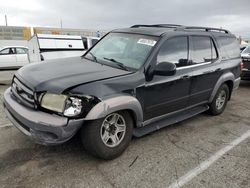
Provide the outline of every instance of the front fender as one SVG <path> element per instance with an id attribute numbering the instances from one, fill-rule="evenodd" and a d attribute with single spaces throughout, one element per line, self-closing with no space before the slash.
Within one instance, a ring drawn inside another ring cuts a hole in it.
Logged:
<path id="1" fill-rule="evenodd" d="M 117 96 L 113 96 L 109 98 L 103 100 L 94 106 L 86 116 L 84 119 L 87 120 L 93 120 L 103 118 L 109 114 L 117 111 L 124 110 L 131 110 L 133 113 L 135 119 L 136 125 L 136 126 L 140 126 L 142 124 L 143 120 L 143 111 L 140 103 L 135 97 L 131 96 L 124 95 L 121 95 Z"/>

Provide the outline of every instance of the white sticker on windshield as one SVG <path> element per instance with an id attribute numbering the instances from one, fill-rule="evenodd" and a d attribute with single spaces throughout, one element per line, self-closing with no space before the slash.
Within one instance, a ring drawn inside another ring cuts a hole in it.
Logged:
<path id="1" fill-rule="evenodd" d="M 139 39 L 137 43 L 146 45 L 153 46 L 157 43 L 156 42 L 155 40 L 145 39 Z"/>

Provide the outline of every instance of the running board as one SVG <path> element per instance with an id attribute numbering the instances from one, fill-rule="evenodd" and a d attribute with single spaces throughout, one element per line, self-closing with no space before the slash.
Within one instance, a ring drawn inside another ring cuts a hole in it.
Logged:
<path id="1" fill-rule="evenodd" d="M 173 124 L 177 123 L 192 117 L 201 113 L 208 110 L 210 108 L 206 105 L 201 105 L 203 106 L 199 106 L 180 112 L 176 113 L 170 116 L 165 116 L 167 117 L 163 119 L 144 126 L 145 127 L 141 127 L 135 128 L 133 132 L 133 136 L 138 137 L 140 137 L 152 132 Z"/>

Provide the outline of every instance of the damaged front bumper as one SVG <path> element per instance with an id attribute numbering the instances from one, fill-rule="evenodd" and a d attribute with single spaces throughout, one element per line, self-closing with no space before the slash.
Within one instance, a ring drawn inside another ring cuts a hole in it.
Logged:
<path id="1" fill-rule="evenodd" d="M 18 103 L 14 98 L 11 93 L 11 89 L 9 87 L 4 94 L 4 108 L 5 112 L 9 119 L 13 124 L 16 127 L 22 132 L 40 144 L 48 145 L 52 145 L 59 144 L 65 142 L 74 136 L 80 128 L 84 121 L 83 119 L 79 119 L 75 120 L 53 114 L 49 114 L 41 111 L 37 111 L 33 109 L 24 106 Z"/>

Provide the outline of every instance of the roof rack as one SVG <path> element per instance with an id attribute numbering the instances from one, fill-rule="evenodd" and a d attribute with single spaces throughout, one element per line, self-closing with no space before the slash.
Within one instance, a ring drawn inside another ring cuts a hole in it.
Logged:
<path id="1" fill-rule="evenodd" d="M 132 28 L 149 27 L 167 28 L 175 28 L 175 29 L 180 31 L 187 30 L 202 30 L 207 32 L 212 31 L 224 32 L 224 33 L 228 34 L 232 33 L 231 32 L 225 29 L 219 28 L 204 27 L 190 26 L 186 26 L 174 24 L 159 24 L 147 25 L 143 25 L 137 24 L 139 25 L 134 25 L 130 27 Z"/>
<path id="2" fill-rule="evenodd" d="M 175 28 L 180 27 L 183 25 L 171 24 L 159 24 L 147 25 L 143 25 L 137 24 L 139 25 L 134 25 L 130 27 L 132 28 L 147 27 L 152 27 L 167 28 Z"/>
<path id="3" fill-rule="evenodd" d="M 204 27 L 190 26 L 185 26 L 177 28 L 177 30 L 202 30 L 207 32 L 212 31 L 225 32 L 223 33 L 230 34 L 230 31 L 226 30 L 227 29 L 218 28 Z"/>

